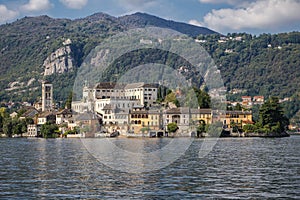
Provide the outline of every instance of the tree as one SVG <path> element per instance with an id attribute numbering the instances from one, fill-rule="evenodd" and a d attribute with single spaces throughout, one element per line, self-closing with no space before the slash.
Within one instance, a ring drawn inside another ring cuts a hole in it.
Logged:
<path id="1" fill-rule="evenodd" d="M 197 137 L 199 137 L 201 133 L 207 132 L 206 131 L 206 125 L 205 121 L 201 120 L 199 125 L 198 125 L 196 129 L 197 135 Z"/>
<path id="2" fill-rule="evenodd" d="M 3 127 L 3 123 L 4 119 L 0 114 L 0 132 L 2 132 Z"/>
<path id="3" fill-rule="evenodd" d="M 65 108 L 70 109 L 71 109 L 71 105 L 73 97 L 73 92 L 70 92 L 68 97 L 65 103 Z"/>
<path id="4" fill-rule="evenodd" d="M 11 119 L 10 118 L 6 118 L 4 121 L 3 126 L 3 132 L 6 136 L 11 137 L 12 137 L 13 133 L 12 128 L 13 130 L 13 124 Z"/>
<path id="5" fill-rule="evenodd" d="M 21 121 L 14 119 L 12 121 L 12 134 L 15 135 L 22 134 L 22 130 L 25 130 L 23 129 L 22 129 L 22 125 Z"/>
<path id="6" fill-rule="evenodd" d="M 253 133 L 257 131 L 257 127 L 255 125 L 251 124 L 247 124 L 243 126 L 243 132 L 248 133 Z"/>
<path id="7" fill-rule="evenodd" d="M 174 103 L 178 108 L 180 105 L 179 101 L 178 101 L 174 92 L 172 92 L 168 94 L 165 99 L 166 102 L 170 102 Z"/>
<path id="8" fill-rule="evenodd" d="M 1 107 L 0 110 L 0 114 L 2 118 L 8 118 L 9 116 L 8 111 L 7 113 L 7 108 L 3 107 Z"/>
<path id="9" fill-rule="evenodd" d="M 199 89 L 194 87 L 194 91 L 195 91 L 198 102 L 199 107 L 202 108 L 210 108 L 211 100 L 211 99 L 208 93 L 204 90 Z"/>
<path id="10" fill-rule="evenodd" d="M 178 125 L 174 122 L 170 123 L 167 125 L 167 128 L 168 132 L 172 133 L 176 132 L 177 129 L 178 131 Z"/>
<path id="11" fill-rule="evenodd" d="M 275 132 L 279 133 L 283 132 L 288 129 L 287 128 L 289 122 L 288 118 L 284 116 L 282 107 L 279 103 L 279 99 L 276 97 L 272 97 L 264 103 L 260 109 L 259 114 L 259 121 L 258 125 L 265 129 L 269 130 L 269 132 Z"/>
<path id="12" fill-rule="evenodd" d="M 50 122 L 46 122 L 46 123 L 42 125 L 41 129 L 41 133 L 43 138 L 53 138 L 57 137 L 57 134 L 59 129 L 57 125 L 55 124 L 51 124 Z"/>
<path id="13" fill-rule="evenodd" d="M 235 107 L 234 106 L 234 110 L 241 111 L 242 109 L 242 107 L 240 103 L 237 103 Z"/>

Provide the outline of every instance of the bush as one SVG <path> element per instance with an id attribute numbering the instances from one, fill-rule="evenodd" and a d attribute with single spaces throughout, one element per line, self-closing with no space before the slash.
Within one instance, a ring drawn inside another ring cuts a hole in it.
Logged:
<path id="1" fill-rule="evenodd" d="M 174 123 L 169 123 L 167 126 L 168 132 L 172 132 L 170 133 L 176 132 L 178 128 L 177 124 L 173 122 Z"/>
<path id="2" fill-rule="evenodd" d="M 248 133 L 252 133 L 256 132 L 257 128 L 255 125 L 249 124 L 247 124 L 243 126 L 243 132 Z"/>

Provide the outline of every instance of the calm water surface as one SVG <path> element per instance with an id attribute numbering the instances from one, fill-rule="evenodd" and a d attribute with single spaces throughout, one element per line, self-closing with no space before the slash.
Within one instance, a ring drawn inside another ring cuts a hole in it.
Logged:
<path id="1" fill-rule="evenodd" d="M 204 140 L 195 140 L 185 154 L 169 166 L 157 171 L 135 174 L 116 171 L 96 160 L 87 150 L 80 139 L 0 139 L 0 199 L 138 199 L 205 199 L 209 198 L 248 199 L 285 198 L 300 199 L 300 136 L 292 136 L 288 138 L 265 139 L 261 138 L 233 138 L 219 139 L 211 152 L 204 158 L 198 158 L 198 151 Z M 164 144 L 169 139 L 148 139 L 150 142 L 144 147 L 148 150 Z M 112 139 L 116 143 L 134 145 L 135 139 L 120 139 Z"/>

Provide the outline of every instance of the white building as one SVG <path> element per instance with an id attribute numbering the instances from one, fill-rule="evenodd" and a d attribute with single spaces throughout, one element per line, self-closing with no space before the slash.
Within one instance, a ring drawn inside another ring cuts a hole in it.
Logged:
<path id="1" fill-rule="evenodd" d="M 33 124 L 29 124 L 27 127 L 27 132 L 26 136 L 29 137 L 37 137 L 38 133 L 38 129 L 37 125 Z"/>
<path id="2" fill-rule="evenodd" d="M 134 106 L 139 105 L 150 107 L 154 105 L 157 99 L 158 85 L 156 84 L 134 83 L 130 84 L 104 83 L 98 83 L 95 87 L 91 88 L 85 87 L 83 89 L 83 96 L 81 101 L 72 101 L 72 110 L 76 112 L 81 113 L 90 111 L 97 112 L 103 114 L 102 110 L 105 106 L 109 104 L 114 105 L 119 108 L 127 111 Z"/>
<path id="3" fill-rule="evenodd" d="M 190 114 L 190 109 L 187 107 L 181 107 L 179 108 L 174 108 L 167 110 L 164 111 L 163 115 L 163 119 L 164 127 L 168 127 L 166 126 L 170 123 L 176 123 L 181 133 L 184 134 L 186 133 L 188 136 L 190 133 L 190 123 L 191 119 Z"/>
<path id="4" fill-rule="evenodd" d="M 147 107 L 151 107 L 155 103 L 157 99 L 158 85 L 156 84 L 135 83 L 134 83 L 130 84 L 127 84 L 124 89 L 125 91 L 125 96 L 127 99 L 138 100 L 140 101 L 140 105 L 146 106 Z"/>

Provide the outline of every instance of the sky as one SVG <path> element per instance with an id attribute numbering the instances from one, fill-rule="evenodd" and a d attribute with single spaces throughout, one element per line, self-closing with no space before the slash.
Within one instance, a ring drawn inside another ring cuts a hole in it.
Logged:
<path id="1" fill-rule="evenodd" d="M 258 35 L 264 33 L 276 33 L 296 31 L 300 31 L 300 0 L 0 0 L 0 24 L 10 23 L 26 16 L 32 16 L 47 15 L 54 18 L 70 18 L 68 19 L 82 18 L 98 12 L 102 12 L 117 17 L 138 12 L 142 12 L 150 14 L 170 20 L 188 23 L 193 25 L 206 27 L 223 34 L 238 32 L 245 32 Z"/>

